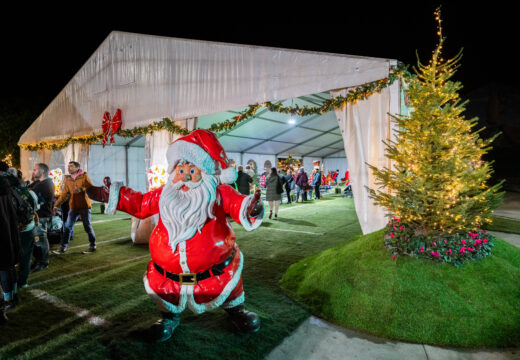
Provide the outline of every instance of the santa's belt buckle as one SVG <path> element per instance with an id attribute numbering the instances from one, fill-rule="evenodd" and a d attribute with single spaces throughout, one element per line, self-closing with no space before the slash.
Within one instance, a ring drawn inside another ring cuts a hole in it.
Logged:
<path id="1" fill-rule="evenodd" d="M 180 285 L 195 285 L 197 284 L 196 273 L 186 273 L 184 274 L 179 274 L 179 281 Z"/>

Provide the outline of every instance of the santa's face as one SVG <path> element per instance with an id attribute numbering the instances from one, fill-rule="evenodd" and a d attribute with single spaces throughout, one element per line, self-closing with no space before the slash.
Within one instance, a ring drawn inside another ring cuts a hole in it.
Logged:
<path id="1" fill-rule="evenodd" d="M 202 178 L 201 170 L 193 164 L 189 163 L 184 163 L 176 166 L 173 171 L 172 176 L 172 180 L 174 184 L 189 182 L 196 183 L 200 182 Z M 185 192 L 190 189 L 188 185 L 182 184 L 180 190 Z"/>
<path id="2" fill-rule="evenodd" d="M 174 252 L 179 241 L 187 240 L 194 236 L 196 232 L 201 230 L 208 218 L 214 218 L 213 212 L 213 208 L 216 197 L 216 188 L 219 182 L 217 176 L 204 173 L 197 167 L 190 163 L 184 162 L 177 165 L 171 173 L 167 182 L 162 191 L 159 203 L 160 214 L 162 221 L 168 232 L 170 246 Z"/>

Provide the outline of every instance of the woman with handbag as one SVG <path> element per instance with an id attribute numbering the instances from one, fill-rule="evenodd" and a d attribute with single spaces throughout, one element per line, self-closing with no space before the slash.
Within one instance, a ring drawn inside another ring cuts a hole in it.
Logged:
<path id="1" fill-rule="evenodd" d="M 283 192 L 283 180 L 279 176 L 277 172 L 276 168 L 272 168 L 269 176 L 266 181 L 266 185 L 267 189 L 266 194 L 266 200 L 268 201 L 270 210 L 269 219 L 272 219 L 273 209 L 274 207 L 275 219 L 277 219 L 277 215 L 281 199 L 281 195 Z"/>

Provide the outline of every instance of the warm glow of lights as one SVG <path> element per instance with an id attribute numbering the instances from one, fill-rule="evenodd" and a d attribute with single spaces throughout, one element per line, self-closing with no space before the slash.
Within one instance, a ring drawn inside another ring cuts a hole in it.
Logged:
<path id="1" fill-rule="evenodd" d="M 63 173 L 61 169 L 57 168 L 57 169 L 52 170 L 49 172 L 49 176 L 52 180 L 54 185 L 55 191 L 54 195 L 57 197 L 61 195 L 62 191 L 63 181 Z"/>
<path id="2" fill-rule="evenodd" d="M 160 165 L 153 165 L 148 171 L 147 176 L 148 178 L 149 190 L 153 190 L 161 187 L 166 184 L 167 178 L 168 180 L 168 175 L 164 166 Z"/>

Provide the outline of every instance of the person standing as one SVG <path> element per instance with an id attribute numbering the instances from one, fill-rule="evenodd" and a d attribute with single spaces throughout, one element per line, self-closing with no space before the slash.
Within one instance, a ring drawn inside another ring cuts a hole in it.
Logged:
<path id="1" fill-rule="evenodd" d="M 296 203 L 298 203 L 300 193 L 302 193 L 302 202 L 304 201 L 305 189 L 308 183 L 308 179 L 303 167 L 301 167 L 297 175 L 295 180 L 296 198 Z"/>
<path id="2" fill-rule="evenodd" d="M 289 169 L 286 176 L 285 177 L 285 188 L 287 196 L 287 203 L 290 204 L 291 204 L 291 198 L 290 193 L 292 189 L 294 184 L 294 180 L 293 173 L 292 169 Z"/>
<path id="3" fill-rule="evenodd" d="M 314 187 L 315 195 L 315 199 L 318 200 L 321 198 L 320 193 L 320 188 L 322 180 L 322 175 L 320 169 L 317 167 L 315 170 L 312 181 L 312 184 L 310 184 Z"/>
<path id="4" fill-rule="evenodd" d="M 248 174 L 243 172 L 243 167 L 239 165 L 238 170 L 238 176 L 236 182 L 237 188 L 240 193 L 244 195 L 250 195 L 250 184 L 252 184 L 253 180 Z"/>
<path id="5" fill-rule="evenodd" d="M 15 307 L 15 296 L 17 289 L 17 279 L 15 265 L 20 261 L 22 254 L 22 250 L 19 235 L 19 229 L 15 210 L 12 199 L 10 184 L 4 176 L 0 176 L 0 270 L 0 283 L 3 293 L 3 297 L 0 301 L 0 324 L 8 320 L 5 312 Z M 0 162 L 0 175 L 1 175 L 9 168 L 5 162 Z"/>
<path id="6" fill-rule="evenodd" d="M 82 170 L 78 162 L 72 161 L 68 165 L 68 171 L 70 175 L 65 176 L 63 190 L 62 194 L 56 202 L 53 209 L 53 216 L 56 212 L 58 207 L 69 199 L 69 209 L 67 219 L 64 225 L 64 234 L 60 249 L 52 252 L 55 254 L 62 254 L 66 252 L 70 240 L 73 235 L 74 225 L 80 215 L 81 217 L 85 231 L 88 235 L 90 245 L 89 249 L 83 252 L 85 255 L 96 251 L 96 240 L 94 231 L 91 224 L 91 202 L 86 193 L 87 189 L 93 185 L 87 173 Z"/>
<path id="7" fill-rule="evenodd" d="M 37 195 L 40 206 L 40 208 L 37 212 L 39 219 L 39 223 L 37 227 L 38 232 L 35 237 L 34 251 L 33 252 L 35 259 L 31 267 L 31 272 L 36 272 L 46 268 L 49 264 L 49 244 L 47 234 L 48 229 L 51 227 L 52 215 L 52 205 L 55 191 L 54 184 L 51 178 L 49 178 L 49 167 L 43 163 L 39 163 L 34 165 L 32 173 L 32 182 L 28 187 Z"/>
<path id="8" fill-rule="evenodd" d="M 269 219 L 273 218 L 272 217 L 273 212 L 273 208 L 275 212 L 275 219 L 279 218 L 277 215 L 281 199 L 281 195 L 283 192 L 283 181 L 279 176 L 277 172 L 276 168 L 273 167 L 269 176 L 266 182 L 267 187 L 266 196 L 266 200 L 268 201 L 270 210 Z"/>

